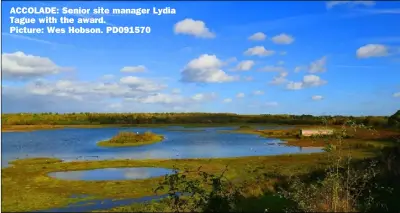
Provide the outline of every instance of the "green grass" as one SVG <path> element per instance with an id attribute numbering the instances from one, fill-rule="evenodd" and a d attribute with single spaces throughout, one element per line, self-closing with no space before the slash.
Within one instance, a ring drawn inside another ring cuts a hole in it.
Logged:
<path id="1" fill-rule="evenodd" d="M 154 195 L 153 190 L 163 178 L 161 177 L 142 180 L 102 181 L 90 181 L 62 180 L 50 177 L 47 174 L 51 172 L 64 171 L 72 171 L 105 168 L 140 167 L 151 167 L 176 168 L 180 170 L 189 169 L 197 169 L 200 165 L 204 171 L 212 173 L 219 173 L 224 169 L 226 165 L 230 165 L 226 174 L 228 178 L 242 180 L 255 178 L 258 174 L 251 174 L 246 171 L 264 164 L 265 168 L 261 172 L 273 172 L 277 174 L 288 176 L 298 174 L 305 174 L 323 165 L 325 160 L 324 153 L 317 153 L 313 154 L 286 155 L 278 156 L 250 157 L 215 159 L 190 159 L 168 160 L 115 160 L 93 161 L 71 162 L 62 162 L 58 159 L 49 158 L 31 159 L 24 159 L 11 162 L 12 166 L 2 169 L 2 207 L 3 211 L 28 211 L 39 210 L 64 206 L 79 199 L 69 197 L 75 194 L 87 194 L 95 197 L 116 199 L 121 198 L 131 198 Z M 361 151 L 357 153 L 359 157 L 364 157 L 368 155 L 368 152 Z M 259 185 L 249 186 L 253 189 L 261 187 Z"/>
<path id="2" fill-rule="evenodd" d="M 70 198 L 71 195 L 80 194 L 90 195 L 92 197 L 83 199 L 102 198 L 120 199 L 125 198 L 133 198 L 154 195 L 154 189 L 164 177 L 161 177 L 139 180 L 105 181 L 62 180 L 50 177 L 46 174 L 53 172 L 84 170 L 106 168 L 141 167 L 151 167 L 176 168 L 182 172 L 185 168 L 193 170 L 201 166 L 203 171 L 218 174 L 228 165 L 227 178 L 238 182 L 249 181 L 249 201 L 240 205 L 251 210 L 260 209 L 268 202 L 278 202 L 277 206 L 287 205 L 281 200 L 277 201 L 269 195 L 258 196 L 265 189 L 273 190 L 273 184 L 280 180 L 274 177 L 285 177 L 307 174 L 325 167 L 328 163 L 326 153 L 315 153 L 311 154 L 293 154 L 273 156 L 208 159 L 187 159 L 165 160 L 111 160 L 95 161 L 63 162 L 59 159 L 51 158 L 43 158 L 23 159 L 10 162 L 11 166 L 2 169 L 2 211 L 32 211 L 65 206 L 82 198 Z M 360 139 L 345 139 L 363 144 L 351 150 L 353 158 L 358 159 L 375 156 L 380 148 L 391 143 L 383 141 L 378 141 L 368 138 L 366 134 Z M 163 203 L 149 205 L 140 204 L 113 210 L 118 211 L 128 211 L 134 209 L 163 209 Z M 256 182 L 259 176 L 265 174 L 275 174 L 261 184 Z M 261 134 L 252 130 L 237 130 L 253 134 Z M 250 172 L 261 166 L 264 166 L 256 172 Z M 384 133 L 382 137 L 390 134 Z M 304 140 L 298 139 L 299 143 Z M 292 143 L 296 143 L 294 138 Z"/>
<path id="3" fill-rule="evenodd" d="M 169 130 L 167 131 L 176 132 L 202 132 L 206 130 L 200 129 L 172 129 L 174 130 Z"/>
<path id="4" fill-rule="evenodd" d="M 146 128 L 144 127 L 153 128 L 160 128 L 172 126 L 180 126 L 186 128 L 214 127 L 238 126 L 247 125 L 243 123 L 203 123 L 181 124 L 159 124 L 154 124 L 81 124 L 51 125 L 47 124 L 29 125 L 3 125 L 1 130 L 4 132 L 25 132 L 43 130 L 49 130 L 67 128 L 101 128 L 118 127 L 133 128 L 131 127 L 142 128 Z M 282 124 L 262 123 L 259 124 L 255 123 L 251 125 L 264 126 L 282 126 Z"/>
<path id="5" fill-rule="evenodd" d="M 139 146 L 151 144 L 159 142 L 160 142 L 165 138 L 161 135 L 158 135 L 154 133 L 147 131 L 142 134 L 138 134 L 131 132 L 120 132 L 115 136 L 110 139 L 105 141 L 101 141 L 97 143 L 98 146 L 107 147 L 122 147 L 135 146 Z"/>

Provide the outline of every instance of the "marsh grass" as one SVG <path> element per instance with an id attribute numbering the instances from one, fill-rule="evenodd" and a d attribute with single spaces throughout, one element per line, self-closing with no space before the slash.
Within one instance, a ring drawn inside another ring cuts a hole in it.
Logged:
<path id="1" fill-rule="evenodd" d="M 367 211 L 377 202 L 371 194 L 371 189 L 375 187 L 373 181 L 377 176 L 379 171 L 375 161 L 368 162 L 369 164 L 360 169 L 353 166 L 352 148 L 367 147 L 372 148 L 364 143 L 362 146 L 356 145 L 356 146 L 347 144 L 345 139 L 349 137 L 348 130 L 350 129 L 355 133 L 359 129 L 370 130 L 367 126 L 355 124 L 354 122 L 349 121 L 342 125 L 342 129 L 336 129 L 333 135 L 329 136 L 322 135 L 318 135 L 314 138 L 321 138 L 326 142 L 325 149 L 327 153 L 327 158 L 329 163 L 325 170 L 324 174 L 316 182 L 310 183 L 306 183 L 298 177 L 294 177 L 290 182 L 289 187 L 280 191 L 281 195 L 288 199 L 295 201 L 296 207 L 290 210 L 297 212 L 352 212 Z M 371 130 L 371 134 L 376 133 Z"/>
<path id="2" fill-rule="evenodd" d="M 212 174 L 202 171 L 200 166 L 197 171 L 191 171 L 187 170 L 183 173 L 176 173 L 172 175 L 166 175 L 165 178 L 155 190 L 155 192 L 167 188 L 169 197 L 164 202 L 169 203 L 170 208 L 175 212 L 221 212 L 225 211 L 228 212 L 238 207 L 234 204 L 237 204 L 243 196 L 241 192 L 243 187 L 235 185 L 223 175 L 227 172 L 227 167 L 223 170 L 221 174 Z M 197 179 L 188 179 L 188 173 L 196 173 Z"/>
<path id="3" fill-rule="evenodd" d="M 255 129 L 251 126 L 245 125 L 241 125 L 241 127 L 240 125 L 238 129 Z"/>
<path id="4" fill-rule="evenodd" d="M 201 165 L 201 171 L 211 174 L 218 174 L 225 169 L 225 165 L 236 165 L 228 169 L 224 175 L 227 179 L 240 180 L 232 183 L 239 184 L 243 180 L 249 179 L 252 180 L 252 176 L 257 174 L 248 173 L 247 170 L 257 165 L 265 165 L 263 172 L 272 172 L 272 169 L 284 175 L 298 173 L 305 174 L 317 164 L 324 162 L 324 153 L 313 153 L 315 154 L 252 157 L 213 159 L 147 160 L 109 160 L 87 161 L 63 162 L 59 159 L 47 158 L 34 158 L 17 160 L 10 163 L 12 165 L 2 169 L 2 210 L 7 212 L 14 211 L 23 212 L 27 211 L 42 210 L 50 208 L 61 207 L 79 199 L 71 199 L 70 196 L 76 194 L 83 194 L 106 198 L 133 198 L 154 195 L 154 188 L 164 178 L 153 178 L 141 180 L 105 181 L 77 181 L 63 180 L 49 177 L 47 173 L 62 171 L 73 171 L 106 168 L 143 167 L 159 167 L 172 169 L 175 167 L 182 172 L 186 169 L 194 171 Z M 194 179 L 198 178 L 197 173 L 188 173 L 187 179 Z M 142 205 L 134 205 L 132 208 L 140 207 L 140 209 L 153 208 Z M 166 206 L 165 203 L 158 205 L 156 209 Z M 125 207 L 126 211 L 132 212 L 132 209 Z M 254 184 L 250 187 L 255 189 L 258 185 Z M 360 156 L 364 156 L 365 152 L 359 152 Z M 159 193 L 166 193 L 167 191 L 159 190 Z"/>
<path id="5" fill-rule="evenodd" d="M 22 211 L 41 210 L 49 208 L 60 207 L 78 200 L 69 198 L 73 194 L 84 194 L 107 198 L 131 198 L 154 195 L 154 188 L 160 185 L 164 186 L 157 193 L 181 192 L 178 202 L 173 196 L 160 202 L 119 207 L 108 211 L 143 212 L 175 212 L 184 209 L 193 209 L 199 211 L 244 211 L 263 211 L 267 209 L 274 212 L 281 211 L 285 208 L 290 207 L 299 211 L 310 211 L 299 207 L 298 203 L 304 201 L 309 207 L 319 200 L 314 199 L 314 203 L 306 200 L 305 196 L 301 197 L 311 185 L 315 185 L 314 196 L 322 194 L 331 200 L 338 212 L 341 206 L 348 206 L 356 210 L 365 208 L 355 198 L 367 198 L 365 191 L 361 190 L 362 186 L 353 185 L 362 196 L 355 196 L 350 187 L 341 187 L 346 184 L 347 178 L 365 174 L 365 168 L 369 168 L 369 164 L 362 168 L 353 167 L 352 161 L 361 161 L 367 157 L 373 157 L 379 154 L 379 149 L 375 147 L 347 147 L 342 144 L 353 143 L 353 139 L 344 139 L 340 142 L 331 138 L 318 138 L 319 142 L 332 150 L 326 153 L 301 154 L 272 156 L 213 159 L 148 160 L 112 160 L 73 162 L 62 162 L 58 159 L 46 158 L 24 159 L 12 162 L 12 166 L 2 169 L 2 206 L 4 211 Z M 180 171 L 172 176 L 139 180 L 113 181 L 68 181 L 51 178 L 46 175 L 51 172 L 107 168 L 115 168 L 130 167 L 152 167 L 175 168 Z M 390 179 L 382 179 L 392 184 L 398 182 L 399 177 L 394 175 L 399 169 L 396 159 L 399 153 L 394 152 L 381 163 L 392 175 Z M 364 131 L 359 142 L 370 140 L 377 144 L 390 144 L 383 141 L 373 140 Z M 397 202 L 390 193 L 382 195 L 382 199 L 393 199 L 392 208 L 396 208 Z M 368 191 L 370 186 L 369 182 L 365 180 L 366 184 L 364 188 Z M 327 182 L 324 186 L 318 185 L 318 180 Z M 339 169 L 335 170 L 336 162 L 341 162 Z M 194 191 L 198 196 L 194 199 L 190 198 Z M 302 185 L 296 185 L 296 176 Z M 332 178 L 328 178 L 328 171 L 332 173 Z M 356 140 L 361 136 L 356 135 Z M 380 139 L 381 135 L 375 138 Z M 346 158 L 350 155 L 351 159 Z"/>
<path id="6" fill-rule="evenodd" d="M 150 144 L 162 141 L 164 137 L 160 135 L 158 135 L 149 131 L 146 131 L 145 133 L 139 134 L 132 132 L 120 132 L 115 136 L 110 139 L 105 141 L 101 141 L 97 143 L 98 146 L 113 147 L 133 146 L 137 146 Z"/>
<path id="7" fill-rule="evenodd" d="M 360 129 L 369 131 L 372 135 L 378 133 L 368 127 L 349 121 L 337 128 L 332 135 L 316 135 L 310 138 L 324 143 L 325 157 L 324 165 L 304 173 L 296 171 L 285 175 L 279 167 L 270 168 L 270 172 L 266 172 L 264 164 L 245 171 L 251 177 L 243 181 L 236 179 L 228 179 L 224 175 L 228 168 L 222 171 L 220 175 L 209 174 L 205 172 L 197 171 L 198 179 L 187 179 L 188 175 L 178 173 L 171 175 L 166 175 L 164 180 L 157 189 L 167 189 L 170 196 L 164 202 L 172 212 L 234 212 L 249 211 L 249 206 L 245 209 L 243 204 L 253 197 L 270 195 L 267 200 L 281 200 L 281 206 L 278 210 L 275 203 L 264 201 L 264 211 L 310 212 L 353 212 L 368 211 L 377 206 L 385 206 L 385 204 L 378 201 L 373 191 L 388 189 L 375 182 L 380 170 L 377 166 L 377 162 L 373 160 L 364 160 L 356 159 L 355 150 L 362 148 L 367 148 L 376 150 L 382 148 L 371 143 L 356 143 L 348 144 L 350 138 L 354 137 L 354 134 L 348 134 L 350 129 L 355 134 Z M 269 131 L 270 135 L 275 135 L 295 137 L 296 130 L 284 131 Z M 190 196 L 180 196 L 179 193 L 190 194 Z"/>

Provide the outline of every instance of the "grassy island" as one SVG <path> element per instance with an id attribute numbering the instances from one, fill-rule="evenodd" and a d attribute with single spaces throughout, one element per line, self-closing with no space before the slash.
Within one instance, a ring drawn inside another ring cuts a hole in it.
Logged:
<path id="1" fill-rule="evenodd" d="M 109 147 L 120 147 L 133 146 L 137 146 L 146 145 L 159 142 L 163 140 L 165 138 L 161 135 L 158 135 L 149 131 L 139 134 L 132 132 L 120 132 L 115 136 L 109 140 L 101 141 L 97 143 L 98 146 Z"/>

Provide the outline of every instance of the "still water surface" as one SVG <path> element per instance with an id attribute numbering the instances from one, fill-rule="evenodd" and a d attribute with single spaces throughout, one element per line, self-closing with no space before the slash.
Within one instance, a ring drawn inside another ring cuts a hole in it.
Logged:
<path id="1" fill-rule="evenodd" d="M 89 180 L 93 181 L 112 180 L 131 180 L 144 179 L 163 176 L 168 174 L 172 174 L 175 172 L 171 169 L 148 167 L 139 167 L 135 168 L 111 168 L 88 170 L 75 171 L 57 172 L 49 173 L 50 178 L 51 177 L 68 180 Z"/>
<path id="2" fill-rule="evenodd" d="M 109 209 L 121 206 L 125 206 L 130 205 L 136 203 L 144 203 L 154 201 L 156 201 L 167 197 L 169 195 L 163 194 L 165 195 L 159 195 L 147 196 L 139 198 L 132 198 L 122 199 L 116 200 L 107 198 L 105 199 L 87 200 L 78 202 L 64 207 L 48 209 L 44 210 L 36 211 L 32 211 L 35 212 L 89 212 L 103 210 L 109 210 Z"/>
<path id="3" fill-rule="evenodd" d="M 308 149 L 301 149 L 298 147 L 290 147 L 279 144 L 280 140 L 276 139 L 263 138 L 256 135 L 236 133 L 221 133 L 220 130 L 231 130 L 238 127 L 231 127 L 187 128 L 170 126 L 172 127 L 165 128 L 71 128 L 52 130 L 45 130 L 29 132 L 9 132 L 3 133 L 2 140 L 2 167 L 6 166 L 8 161 L 19 158 L 36 157 L 53 157 L 60 158 L 67 161 L 78 160 L 113 159 L 172 159 L 195 158 L 213 158 L 255 156 L 273 155 L 306 152 L 321 152 L 320 148 Z M 162 142 L 154 144 L 136 147 L 125 147 L 113 148 L 99 147 L 95 144 L 99 141 L 109 139 L 121 131 L 143 132 L 148 130 L 163 135 L 167 138 Z M 201 131 L 176 131 L 181 129 L 190 130 L 196 129 Z"/>

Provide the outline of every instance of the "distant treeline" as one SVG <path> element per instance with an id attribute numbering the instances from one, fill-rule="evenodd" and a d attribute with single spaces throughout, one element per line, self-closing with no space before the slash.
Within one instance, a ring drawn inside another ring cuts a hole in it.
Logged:
<path id="1" fill-rule="evenodd" d="M 2 124 L 5 125 L 68 125 L 91 124 L 196 124 L 207 123 L 226 124 L 230 123 L 245 124 L 265 123 L 278 124 L 298 124 L 311 125 L 322 124 L 325 119 L 330 125 L 340 125 L 350 119 L 358 123 L 362 123 L 366 125 L 378 127 L 384 127 L 388 125 L 388 116 L 367 116 L 363 117 L 341 116 L 323 116 L 301 115 L 273 115 L 269 114 L 255 115 L 243 115 L 228 113 L 70 113 L 66 114 L 50 113 L 20 113 L 16 114 L 2 114 Z"/>

